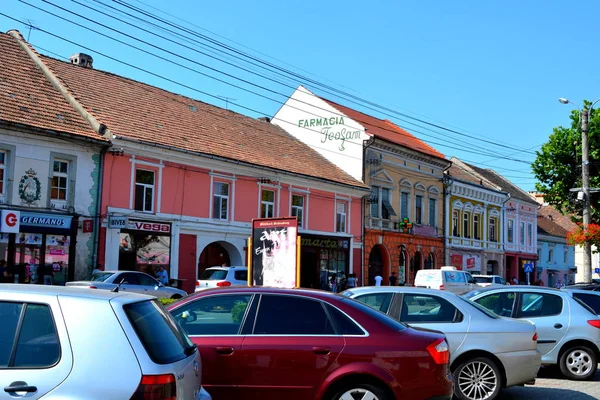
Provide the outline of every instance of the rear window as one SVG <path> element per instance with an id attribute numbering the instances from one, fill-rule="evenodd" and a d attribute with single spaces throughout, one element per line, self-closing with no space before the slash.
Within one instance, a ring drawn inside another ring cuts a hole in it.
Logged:
<path id="1" fill-rule="evenodd" d="M 98 282 L 103 282 L 113 275 L 114 275 L 114 273 L 108 272 L 102 272 L 94 275 L 90 278 L 91 281 Z"/>
<path id="2" fill-rule="evenodd" d="M 206 269 L 202 274 L 200 278 L 200 280 L 222 280 L 226 279 L 228 272 L 227 270 L 213 269 Z"/>
<path id="3" fill-rule="evenodd" d="M 457 297 L 457 298 L 464 302 L 468 303 L 471 306 L 475 308 L 484 314 L 488 317 L 492 319 L 497 319 L 500 317 L 499 316 L 495 314 L 480 304 L 470 300 L 468 300 L 462 297 L 458 296 Z"/>
<path id="4" fill-rule="evenodd" d="M 185 358 L 190 355 L 195 351 L 195 347 L 179 325 L 156 301 L 145 301 L 125 305 L 124 309 L 127 316 L 152 361 L 158 364 L 169 364 Z"/>
<path id="5" fill-rule="evenodd" d="M 493 277 L 488 277 L 490 276 L 485 277 L 475 276 L 473 277 L 477 283 L 493 283 Z"/>
<path id="6" fill-rule="evenodd" d="M 366 314 L 390 328 L 397 331 L 401 331 L 407 329 L 407 325 L 404 324 L 371 307 L 364 304 L 356 300 L 345 297 L 341 297 L 340 300 L 344 303 L 352 307 L 357 310 L 361 313 Z"/>

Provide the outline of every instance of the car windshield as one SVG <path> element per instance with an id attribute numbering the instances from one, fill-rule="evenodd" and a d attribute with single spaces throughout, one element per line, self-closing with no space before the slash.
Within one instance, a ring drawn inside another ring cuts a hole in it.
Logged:
<path id="1" fill-rule="evenodd" d="M 461 301 L 465 302 L 474 307 L 487 316 L 492 319 L 498 319 L 499 317 L 495 314 L 487 309 L 481 305 L 473 301 L 465 299 L 465 298 L 458 296 L 458 297 Z"/>
<path id="2" fill-rule="evenodd" d="M 91 276 L 90 281 L 99 282 L 103 282 L 107 280 L 110 277 L 114 275 L 114 273 L 110 272 L 101 272 Z"/>
<path id="3" fill-rule="evenodd" d="M 493 277 L 487 276 L 474 276 L 475 281 L 478 283 L 492 283 L 493 281 Z"/>
<path id="4" fill-rule="evenodd" d="M 228 271 L 227 270 L 215 269 L 208 269 L 203 272 L 203 273 L 200 278 L 200 280 L 222 280 L 226 279 Z"/>

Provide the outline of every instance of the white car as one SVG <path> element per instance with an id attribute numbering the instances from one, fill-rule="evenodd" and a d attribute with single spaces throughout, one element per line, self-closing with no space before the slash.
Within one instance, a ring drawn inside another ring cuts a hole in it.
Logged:
<path id="1" fill-rule="evenodd" d="M 471 275 L 476 281 L 478 286 L 483 287 L 497 287 L 507 285 L 506 281 L 502 277 L 498 275 Z"/>
<path id="2" fill-rule="evenodd" d="M 469 272 L 463 271 L 451 266 L 444 266 L 439 269 L 428 269 L 418 270 L 414 282 L 414 286 L 420 288 L 426 288 L 449 291 L 458 294 L 462 294 L 480 288 L 475 280 Z"/>
<path id="3" fill-rule="evenodd" d="M 216 266 L 214 267 L 210 267 L 205 270 L 197 281 L 195 291 L 196 292 L 206 289 L 218 287 L 239 286 L 248 286 L 248 269 L 244 266 L 231 266 L 227 267 L 221 266 Z"/>
<path id="4" fill-rule="evenodd" d="M 345 290 L 342 294 L 359 301 L 413 327 L 433 329 L 445 333 L 450 349 L 450 370 L 454 376 L 456 397 L 462 400 L 491 400 L 498 397 L 502 389 L 513 386 L 533 383 L 541 365 L 541 354 L 537 350 L 537 331 L 533 323 L 499 317 L 486 309 L 453 293 L 438 290 L 407 287 L 383 286 L 379 287 L 362 287 Z"/>
<path id="5" fill-rule="evenodd" d="M 129 293 L 45 285 L 0 284 L 0 388 L 0 400 L 31 399 L 103 399 L 126 400 L 158 397 L 146 397 L 151 393 L 175 400 L 202 400 L 211 398 L 201 388 L 202 371 L 200 353 L 179 325 L 155 297 Z M 93 370 L 101 374 L 101 379 L 90 379 Z"/>

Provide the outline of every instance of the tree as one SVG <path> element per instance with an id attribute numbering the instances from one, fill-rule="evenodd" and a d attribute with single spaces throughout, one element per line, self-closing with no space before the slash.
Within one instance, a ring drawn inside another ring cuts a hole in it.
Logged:
<path id="1" fill-rule="evenodd" d="M 535 187 L 537 191 L 544 194 L 544 200 L 565 215 L 571 215 L 574 222 L 582 222 L 582 216 L 583 202 L 577 200 L 577 192 L 570 192 L 571 188 L 582 187 L 582 176 L 581 164 L 582 150 L 581 145 L 580 110 L 573 110 L 570 115 L 571 127 L 555 127 L 547 142 L 536 153 L 537 157 L 532 165 L 532 169 L 538 182 Z M 600 188 L 600 111 L 591 110 L 588 135 L 590 168 L 590 188 Z M 600 193 L 590 193 L 591 209 L 590 217 L 592 223 L 600 224 Z M 588 107 L 592 104 L 586 101 L 584 105 Z"/>

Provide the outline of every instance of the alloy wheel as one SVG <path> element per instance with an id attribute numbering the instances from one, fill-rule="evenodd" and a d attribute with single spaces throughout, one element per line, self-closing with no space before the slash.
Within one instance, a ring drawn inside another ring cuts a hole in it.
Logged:
<path id="1" fill-rule="evenodd" d="M 464 365 L 458 375 L 458 380 L 457 384 L 462 394 L 469 399 L 476 400 L 483 400 L 491 398 L 495 392 L 499 382 L 495 370 L 488 364 L 481 361 L 476 361 Z"/>
<path id="2" fill-rule="evenodd" d="M 382 400 L 377 397 L 374 393 L 367 389 L 361 388 L 355 388 L 357 389 L 352 389 L 345 392 L 339 397 L 339 400 Z"/>
<path id="3" fill-rule="evenodd" d="M 581 349 L 575 349 L 568 354 L 566 358 L 566 366 L 570 372 L 574 375 L 579 376 L 583 376 L 589 373 L 593 366 L 593 361 L 591 356 L 585 351 Z"/>

